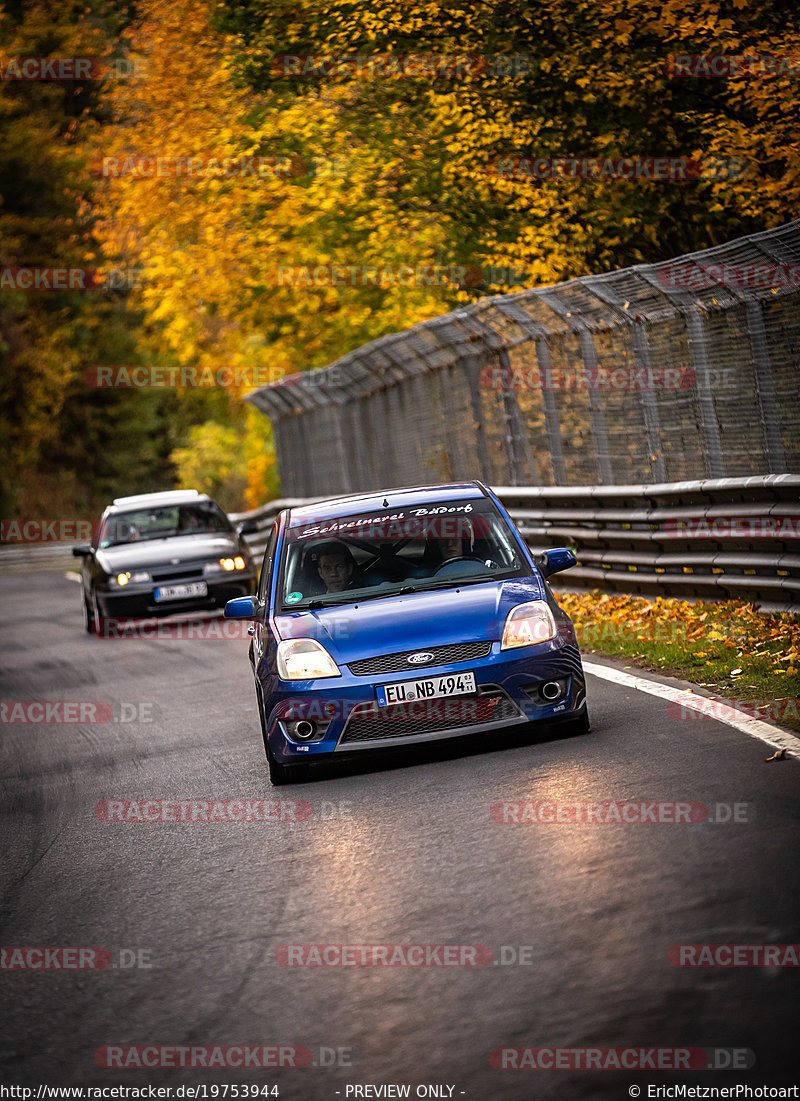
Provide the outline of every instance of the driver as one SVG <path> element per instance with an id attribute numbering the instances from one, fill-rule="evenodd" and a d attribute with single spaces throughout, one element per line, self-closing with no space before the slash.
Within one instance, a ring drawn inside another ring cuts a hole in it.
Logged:
<path id="1" fill-rule="evenodd" d="M 462 537 L 454 536 L 449 538 L 438 540 L 438 543 L 443 563 L 454 558 L 463 557 Z"/>
<path id="2" fill-rule="evenodd" d="M 326 586 L 326 593 L 336 593 L 359 586 L 355 576 L 355 562 L 349 548 L 343 543 L 332 541 L 319 548 L 315 553 L 318 574 Z"/>
<path id="3" fill-rule="evenodd" d="M 181 508 L 179 511 L 178 526 L 178 533 L 191 532 L 197 532 L 204 529 L 204 523 L 199 513 L 195 509 L 187 508 Z"/>
<path id="4" fill-rule="evenodd" d="M 459 518 L 457 532 L 453 533 L 449 532 L 429 540 L 429 545 L 433 552 L 433 556 L 439 566 L 440 565 L 453 559 L 472 556 L 474 548 L 474 529 L 470 520 L 466 518 Z"/>

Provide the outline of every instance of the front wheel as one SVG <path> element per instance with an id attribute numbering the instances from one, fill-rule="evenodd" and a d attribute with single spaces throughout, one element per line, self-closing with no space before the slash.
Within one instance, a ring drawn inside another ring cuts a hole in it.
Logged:
<path id="1" fill-rule="evenodd" d="M 585 704 L 582 711 L 576 716 L 558 723 L 557 728 L 558 732 L 566 736 L 576 736 L 588 734 L 591 730 L 591 726 L 587 708 Z"/>
<path id="2" fill-rule="evenodd" d="M 303 765 L 283 765 L 275 760 L 269 748 L 267 748 L 267 756 L 270 779 L 273 786 L 281 786 L 292 783 L 302 782 L 308 778 L 308 767 Z"/>
<path id="3" fill-rule="evenodd" d="M 92 587 L 88 600 L 84 592 L 82 595 L 83 619 L 86 632 L 92 635 L 100 635 L 100 615 L 94 590 Z"/>
<path id="4" fill-rule="evenodd" d="M 308 777 L 308 767 L 300 764 L 285 765 L 278 762 L 274 757 L 270 749 L 267 738 L 267 723 L 264 708 L 262 691 L 259 683 L 256 679 L 256 688 L 257 706 L 267 761 L 269 770 L 270 780 L 273 786 L 280 786 L 296 782 L 301 782 Z"/>

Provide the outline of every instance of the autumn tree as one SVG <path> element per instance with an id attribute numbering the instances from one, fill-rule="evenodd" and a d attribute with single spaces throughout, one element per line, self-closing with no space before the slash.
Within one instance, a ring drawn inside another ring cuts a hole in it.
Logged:
<path id="1" fill-rule="evenodd" d="M 293 95 L 312 102 L 325 87 L 352 90 L 343 123 L 368 135 L 372 121 L 390 112 L 408 136 L 396 196 L 399 208 L 411 193 L 448 227 L 447 241 L 458 256 L 479 264 L 522 263 L 529 282 L 538 283 L 668 257 L 789 220 L 798 212 L 799 167 L 797 58 L 800 53 L 800 14 L 796 6 L 761 0 L 697 0 L 604 0 L 603 4 L 550 0 L 536 5 L 513 0 L 465 5 L 451 0 L 389 0 L 378 7 L 341 0 L 307 0 L 283 9 L 266 0 L 224 0 L 217 18 L 242 39 L 239 70 L 255 89 L 274 88 L 279 82 Z M 487 168 L 497 157 L 606 158 L 661 156 L 699 160 L 700 178 L 685 181 L 546 178 L 497 179 Z M 285 80 L 276 61 L 286 55 L 326 57 L 444 55 L 489 59 L 469 75 L 413 79 L 352 77 L 342 65 L 326 80 L 314 75 Z M 783 72 L 752 66 L 722 77 L 681 77 L 672 60 L 677 55 L 718 55 L 782 57 Z M 422 134 L 430 140 L 424 185 L 416 178 L 414 152 Z M 376 128 L 377 148 L 387 146 Z"/>
<path id="2" fill-rule="evenodd" d="M 153 482 L 169 485 L 174 475 L 169 459 L 169 397 L 99 391 L 86 386 L 84 375 L 89 364 L 132 361 L 141 317 L 128 309 L 123 278 L 106 287 L 92 275 L 98 264 L 90 141 L 106 122 L 102 73 L 121 52 L 121 39 L 128 16 L 125 5 L 107 5 L 95 0 L 75 7 L 39 0 L 10 6 L 0 13 L 5 76 L 0 92 L 0 264 L 4 274 L 0 292 L 0 429 L 6 454 L 0 478 L 1 515 L 88 515 L 107 502 L 110 493 L 128 491 Z M 50 82 L 14 79 L 13 58 L 95 58 L 89 79 Z M 48 273 L 39 289 L 18 284 L 18 269 Z M 52 271 L 77 271 L 80 277 L 73 289 L 58 289 Z"/>

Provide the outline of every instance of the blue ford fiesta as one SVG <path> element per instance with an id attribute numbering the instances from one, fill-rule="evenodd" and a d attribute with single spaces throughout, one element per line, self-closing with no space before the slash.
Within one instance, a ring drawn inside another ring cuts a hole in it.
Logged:
<path id="1" fill-rule="evenodd" d="M 569 734 L 589 731 L 583 670 L 571 620 L 557 604 L 545 577 L 576 564 L 572 550 L 547 550 L 536 562 L 493 492 L 478 481 L 350 496 L 283 511 L 276 518 L 263 563 L 257 596 L 229 600 L 225 617 L 253 620 L 250 652 L 262 730 L 273 785 L 304 779 L 310 764 L 343 755 L 471 734 L 545 724 Z"/>

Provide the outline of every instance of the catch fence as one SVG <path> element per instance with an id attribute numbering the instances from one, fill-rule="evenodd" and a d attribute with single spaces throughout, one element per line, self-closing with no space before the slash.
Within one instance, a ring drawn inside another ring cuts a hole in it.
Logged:
<path id="1" fill-rule="evenodd" d="M 783 226 L 680 258 L 485 299 L 366 345 L 323 369 L 301 373 L 253 391 L 247 398 L 272 421 L 283 494 L 304 497 L 476 478 L 505 486 L 623 485 L 800 472 L 800 219 Z"/>

